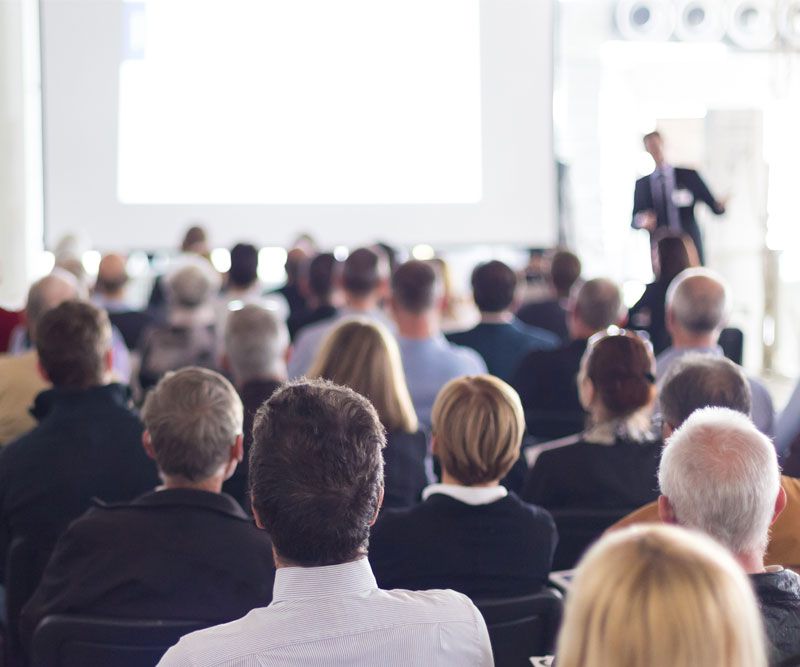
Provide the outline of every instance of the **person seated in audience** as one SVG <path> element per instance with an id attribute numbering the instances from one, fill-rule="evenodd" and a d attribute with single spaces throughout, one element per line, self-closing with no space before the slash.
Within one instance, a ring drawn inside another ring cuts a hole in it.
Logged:
<path id="1" fill-rule="evenodd" d="M 465 596 L 452 591 L 389 591 L 379 589 L 366 555 L 370 529 L 378 515 L 382 499 L 384 427 L 370 401 L 353 391 L 323 380 L 303 380 L 282 386 L 261 408 L 256 418 L 250 465 L 250 487 L 256 523 L 270 534 L 277 569 L 271 606 L 255 609 L 238 621 L 187 635 L 161 659 L 160 667 L 211 666 L 241 667 L 257 664 L 291 666 L 376 665 L 398 660 L 406 665 L 491 666 L 493 661 L 487 630 L 481 614 Z"/>
<path id="2" fill-rule="evenodd" d="M 323 378 L 352 389 L 369 399 L 375 408 L 386 430 L 387 444 L 384 450 L 384 508 L 412 506 L 420 501 L 422 492 L 432 479 L 432 468 L 426 435 L 419 428 L 418 422 L 408 390 L 397 343 L 384 326 L 366 319 L 356 319 L 342 322 L 328 336 L 308 374 L 312 378 Z"/>
<path id="3" fill-rule="evenodd" d="M 254 245 L 245 243 L 238 243 L 231 249 L 230 254 L 231 263 L 220 299 L 222 313 L 217 326 L 220 331 L 224 331 L 225 325 L 225 317 L 229 310 L 228 306 L 233 303 L 240 304 L 255 304 L 274 311 L 280 319 L 285 321 L 289 314 L 289 306 L 285 298 L 279 293 L 264 294 L 264 287 L 258 276 L 259 256 L 258 250 Z"/>
<path id="4" fill-rule="evenodd" d="M 270 295 L 281 295 L 288 305 L 289 311 L 288 316 L 296 316 L 305 312 L 308 307 L 300 283 L 302 269 L 312 255 L 316 254 L 313 242 L 305 242 L 310 240 L 310 236 L 305 239 L 301 238 L 287 253 L 285 264 L 286 281 L 284 285 L 270 293 Z"/>
<path id="5" fill-rule="evenodd" d="M 442 284 L 433 266 L 423 261 L 411 260 L 399 266 L 392 278 L 391 312 L 397 325 L 397 338 L 406 378 L 416 414 L 421 424 L 429 428 L 431 421 L 431 412 L 435 398 L 445 384 L 456 377 L 485 373 L 486 365 L 481 356 L 472 349 L 449 343 L 440 330 L 440 312 Z"/>
<path id="6" fill-rule="evenodd" d="M 699 354 L 687 354 L 675 363 L 664 378 L 660 393 L 660 406 L 662 417 L 662 436 L 665 441 L 697 410 L 708 407 L 728 408 L 744 415 L 749 415 L 751 407 L 750 387 L 742 369 L 726 358 Z M 785 509 L 778 517 L 771 529 L 768 549 L 765 555 L 765 562 L 768 566 L 783 565 L 795 569 L 800 568 L 800 533 L 796 530 L 800 522 L 800 480 L 783 475 L 781 479 L 781 485 L 787 500 Z M 613 530 L 635 524 L 660 521 L 657 503 L 651 502 L 612 526 Z"/>
<path id="7" fill-rule="evenodd" d="M 510 267 L 499 261 L 490 261 L 475 268 L 471 279 L 474 301 L 480 312 L 481 322 L 470 330 L 446 335 L 449 342 L 472 348 L 483 357 L 489 373 L 508 382 L 520 361 L 528 351 L 538 349 L 552 349 L 559 346 L 559 340 L 556 335 L 548 331 L 523 324 L 513 314 L 518 285 L 517 275 Z"/>
<path id="8" fill-rule="evenodd" d="M 741 568 L 726 550 L 704 535 L 669 526 L 635 527 L 606 537 L 588 551 L 576 571 L 567 599 L 556 651 L 558 667 L 767 667 L 766 648 L 757 604 L 751 587 Z"/>
<path id="9" fill-rule="evenodd" d="M 344 306 L 333 316 L 309 325 L 300 330 L 293 343 L 288 367 L 290 379 L 299 377 L 307 373 L 324 340 L 333 328 L 344 318 L 355 316 L 364 316 L 384 324 L 389 324 L 389 319 L 380 311 L 380 304 L 387 294 L 389 274 L 388 263 L 384 255 L 371 248 L 361 248 L 353 251 L 343 263 L 341 278 L 341 287 L 343 292 Z"/>
<path id="10" fill-rule="evenodd" d="M 302 280 L 303 290 L 306 295 L 307 308 L 289 317 L 287 323 L 292 340 L 302 328 L 320 321 L 335 317 L 338 311 L 334 301 L 335 286 L 339 281 L 340 263 L 332 253 L 320 253 L 306 263 Z"/>
<path id="11" fill-rule="evenodd" d="M 550 263 L 549 282 L 551 297 L 546 299 L 527 303 L 520 307 L 517 313 L 517 318 L 526 324 L 550 331 L 557 335 L 563 344 L 569 344 L 570 336 L 568 324 L 569 305 L 569 298 L 573 288 L 580 279 L 582 268 L 579 258 L 569 251 L 561 250 L 554 253 Z"/>
<path id="12" fill-rule="evenodd" d="M 143 440 L 145 452 L 156 462 L 163 485 L 128 503 L 98 504 L 70 525 L 58 542 L 36 592 L 23 610 L 21 625 L 23 645 L 29 646 L 35 629 L 42 619 L 51 614 L 82 614 L 113 618 L 198 620 L 212 624 L 237 619 L 255 607 L 270 603 L 274 572 L 269 537 L 255 525 L 234 500 L 220 490 L 242 459 L 242 404 L 233 386 L 218 373 L 204 369 L 187 368 L 166 375 L 148 395 L 142 413 L 145 429 Z"/>
<path id="13" fill-rule="evenodd" d="M 647 331 L 654 348 L 655 353 L 659 354 L 671 345 L 671 339 L 666 327 L 666 296 L 668 288 L 673 279 L 683 271 L 691 266 L 687 243 L 692 243 L 690 239 L 685 240 L 680 235 L 668 234 L 660 238 L 656 244 L 656 280 L 645 287 L 645 291 L 635 305 L 630 308 L 629 316 L 632 327 Z"/>
<path id="14" fill-rule="evenodd" d="M 210 245 L 206 229 L 201 224 L 194 224 L 188 228 L 183 237 L 180 246 L 180 254 L 178 258 L 178 264 L 182 264 L 182 260 L 191 260 L 200 258 L 204 260 L 207 268 L 215 272 L 210 261 Z M 167 296 L 164 281 L 164 276 L 157 276 L 154 282 L 149 299 L 147 309 L 155 319 L 160 320 L 166 318 L 167 302 Z"/>
<path id="15" fill-rule="evenodd" d="M 0 354 L 4 354 L 8 351 L 11 335 L 15 328 L 23 322 L 24 313 L 22 311 L 10 310 L 0 307 Z"/>
<path id="16" fill-rule="evenodd" d="M 671 283 L 666 296 L 666 326 L 673 344 L 657 357 L 657 377 L 659 384 L 674 362 L 685 354 L 692 352 L 723 356 L 722 348 L 718 344 L 719 335 L 725 325 L 730 307 L 729 289 L 720 275 L 706 268 L 692 268 L 682 272 Z M 772 399 L 766 387 L 758 380 L 751 377 L 749 381 L 752 395 L 752 420 L 763 433 L 771 437 L 774 431 L 775 412 Z"/>
<path id="17" fill-rule="evenodd" d="M 659 470 L 659 486 L 662 494 L 658 500 L 659 515 L 664 523 L 674 523 L 706 533 L 728 548 L 751 579 L 758 598 L 771 648 L 771 663 L 777 664 L 800 653 L 800 575 L 779 566 L 765 567 L 764 557 L 769 539 L 769 529 L 786 506 L 786 494 L 780 484 L 780 471 L 774 447 L 767 437 L 758 431 L 747 416 L 735 411 L 716 407 L 697 410 L 671 436 L 664 450 Z"/>
<path id="18" fill-rule="evenodd" d="M 224 333 L 224 354 L 221 365 L 232 379 L 244 406 L 243 434 L 244 460 L 247 461 L 252 440 L 252 425 L 257 410 L 287 378 L 286 364 L 285 360 L 289 343 L 288 330 L 275 313 L 256 305 L 246 305 L 241 309 L 230 313 Z M 223 491 L 232 496 L 249 511 L 249 498 L 247 494 L 247 464 L 237 467 L 230 478 L 223 483 Z"/>
<path id="19" fill-rule="evenodd" d="M 50 384 L 38 370 L 39 359 L 34 347 L 17 355 L 5 354 L 0 356 L 0 445 L 4 445 L 34 428 L 36 422 L 29 410 L 38 394 L 48 388 Z M 58 271 L 45 277 L 32 284 L 28 292 L 25 313 L 26 325 L 29 339 L 35 343 L 37 326 L 41 318 L 47 311 L 65 301 L 78 298 L 78 287 L 73 275 Z"/>
<path id="20" fill-rule="evenodd" d="M 652 411 L 656 396 L 654 377 L 654 359 L 649 344 L 631 332 L 613 331 L 591 340 L 583 359 L 578 377 L 578 384 L 582 403 L 590 415 L 590 427 L 578 435 L 534 447 L 528 462 L 535 456 L 523 492 L 524 499 L 550 509 L 580 508 L 585 509 L 603 508 L 624 510 L 637 507 L 657 497 L 656 475 L 662 443 L 652 427 Z"/>
<path id="21" fill-rule="evenodd" d="M 120 332 L 128 349 L 135 350 L 139 344 L 142 334 L 153 321 L 152 316 L 148 313 L 134 308 L 127 302 L 125 290 L 129 280 L 126 265 L 127 260 L 124 256 L 112 253 L 104 256 L 100 262 L 92 296 L 92 300 L 97 306 L 105 309 L 109 316 L 111 322 Z"/>
<path id="22" fill-rule="evenodd" d="M 573 296 L 569 308 L 569 324 L 571 343 L 556 350 L 533 350 L 523 358 L 513 376 L 511 383 L 519 394 L 525 411 L 527 428 L 530 435 L 539 442 L 571 435 L 584 428 L 587 416 L 579 399 L 576 378 L 590 336 L 613 325 L 622 325 L 625 320 L 625 312 L 619 288 L 611 281 L 604 279 L 594 279 L 583 284 Z"/>
<path id="23" fill-rule="evenodd" d="M 85 302 L 65 301 L 41 316 L 36 323 L 35 336 L 39 364 L 42 372 L 53 387 L 37 395 L 32 411 L 39 424 L 29 433 L 10 443 L 0 453 L 0 555 L 6 556 L 10 545 L 17 538 L 23 538 L 31 555 L 30 567 L 37 579 L 57 539 L 70 523 L 90 507 L 93 497 L 108 501 L 127 501 L 155 487 L 158 482 L 155 467 L 141 448 L 142 425 L 130 408 L 128 387 L 111 383 L 111 327 L 106 313 Z"/>
<path id="24" fill-rule="evenodd" d="M 217 351 L 215 298 L 220 286 L 220 280 L 206 268 L 191 261 L 165 277 L 168 308 L 166 324 L 153 326 L 143 335 L 139 379 L 142 389 L 147 390 L 154 386 L 166 372 L 190 365 L 194 365 L 213 369 L 217 368 Z"/>
<path id="25" fill-rule="evenodd" d="M 433 409 L 433 451 L 441 463 L 442 483 L 428 486 L 423 493 L 424 502 L 410 509 L 383 512 L 372 533 L 370 544 L 370 558 L 380 586 L 412 589 L 443 588 L 457 590 L 475 600 L 523 595 L 538 592 L 547 582 L 557 537 L 553 519 L 545 510 L 523 502 L 499 483 L 518 458 L 524 429 L 524 417 L 518 397 L 511 387 L 494 376 L 481 375 L 451 380 L 439 394 Z"/>

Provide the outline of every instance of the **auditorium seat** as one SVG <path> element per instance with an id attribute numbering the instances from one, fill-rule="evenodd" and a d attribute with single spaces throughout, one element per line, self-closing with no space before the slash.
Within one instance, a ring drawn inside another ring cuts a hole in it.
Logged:
<path id="1" fill-rule="evenodd" d="M 552 570 L 556 571 L 573 569 L 590 545 L 604 533 L 606 529 L 630 513 L 634 509 L 586 509 L 550 510 L 556 524 L 559 538 L 554 556 Z"/>

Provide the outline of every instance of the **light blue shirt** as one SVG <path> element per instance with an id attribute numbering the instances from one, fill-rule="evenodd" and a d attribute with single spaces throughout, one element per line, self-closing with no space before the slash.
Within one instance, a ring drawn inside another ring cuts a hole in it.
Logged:
<path id="1" fill-rule="evenodd" d="M 447 382 L 458 377 L 487 373 L 487 367 L 482 357 L 472 349 L 449 343 L 441 333 L 425 339 L 410 339 L 399 336 L 397 337 L 408 387 L 418 419 L 424 426 L 430 426 L 432 407 L 438 393 Z"/>

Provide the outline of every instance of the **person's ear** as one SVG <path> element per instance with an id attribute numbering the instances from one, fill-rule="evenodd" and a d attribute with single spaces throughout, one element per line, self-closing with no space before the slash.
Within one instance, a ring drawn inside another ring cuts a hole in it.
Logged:
<path id="1" fill-rule="evenodd" d="M 662 421 L 661 427 L 662 435 L 662 440 L 666 443 L 667 439 L 672 436 L 675 430 L 674 426 L 666 421 Z"/>
<path id="2" fill-rule="evenodd" d="M 380 511 L 383 505 L 384 497 L 384 487 L 382 484 L 380 488 L 377 509 L 369 525 L 372 527 L 376 522 L 380 513 Z"/>
<path id="3" fill-rule="evenodd" d="M 104 356 L 104 370 L 109 373 L 113 372 L 114 366 L 113 367 L 114 359 L 114 353 L 112 348 L 110 347 L 106 352 Z"/>
<path id="4" fill-rule="evenodd" d="M 236 440 L 231 448 L 231 459 L 237 463 L 241 463 L 244 457 L 243 436 L 242 432 L 236 436 Z"/>
<path id="5" fill-rule="evenodd" d="M 154 460 L 156 459 L 155 452 L 153 446 L 151 437 L 149 431 L 145 430 L 142 435 L 142 442 L 143 448 L 149 458 Z"/>
<path id="6" fill-rule="evenodd" d="M 667 497 L 661 494 L 658 499 L 658 514 L 661 522 L 668 524 L 677 524 L 677 520 L 673 509 Z"/>
<path id="7" fill-rule="evenodd" d="M 580 402 L 583 408 L 588 411 L 595 399 L 596 391 L 593 383 L 588 377 L 584 377 L 580 382 L 578 389 Z"/>
<path id="8" fill-rule="evenodd" d="M 52 381 L 47 372 L 44 368 L 40 360 L 37 359 L 37 369 L 40 376 L 46 383 L 52 384 Z"/>
<path id="9" fill-rule="evenodd" d="M 256 526 L 260 529 L 265 530 L 265 523 L 263 522 L 251 499 L 251 512 L 253 516 Z"/>
<path id="10" fill-rule="evenodd" d="M 438 458 L 438 453 L 437 449 L 438 441 L 436 435 L 432 435 L 431 438 L 431 455 Z"/>
<path id="11" fill-rule="evenodd" d="M 231 370 L 229 355 L 224 351 L 220 356 L 219 362 L 220 368 L 227 376 L 231 376 Z"/>
<path id="12" fill-rule="evenodd" d="M 668 333 L 672 334 L 675 328 L 674 313 L 671 306 L 667 306 L 666 310 L 665 327 Z"/>
<path id="13" fill-rule="evenodd" d="M 781 485 L 778 495 L 776 499 L 773 516 L 770 525 L 773 525 L 783 511 L 786 507 L 788 502 L 787 495 L 785 490 Z"/>

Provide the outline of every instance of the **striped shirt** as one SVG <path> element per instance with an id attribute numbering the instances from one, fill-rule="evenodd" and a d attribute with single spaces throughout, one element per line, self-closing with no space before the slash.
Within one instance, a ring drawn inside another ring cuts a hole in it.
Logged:
<path id="1" fill-rule="evenodd" d="M 481 667 L 494 665 L 486 626 L 480 613 L 467 597 L 453 591 L 387 591 L 379 589 L 367 558 L 334 566 L 306 568 L 290 567 L 277 569 L 272 603 L 268 607 L 253 610 L 242 619 L 187 635 L 162 658 L 159 667 L 262 667 L 383 665 L 387 667 L 421 665 Z"/>

